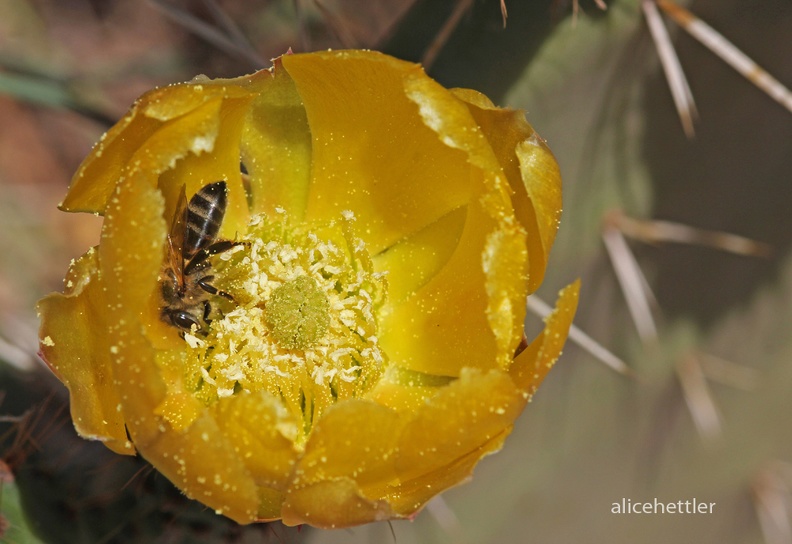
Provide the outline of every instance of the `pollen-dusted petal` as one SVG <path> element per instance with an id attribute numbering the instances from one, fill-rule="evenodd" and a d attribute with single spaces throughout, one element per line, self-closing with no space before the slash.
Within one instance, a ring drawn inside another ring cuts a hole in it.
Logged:
<path id="1" fill-rule="evenodd" d="M 294 511 L 294 516 L 305 516 L 299 512 L 309 513 L 305 520 L 315 525 L 341 527 L 381 519 L 383 505 L 378 504 L 376 500 L 396 477 L 395 463 L 399 450 L 399 437 L 405 422 L 397 412 L 369 401 L 361 400 L 349 400 L 337 404 L 328 409 L 313 431 L 295 471 L 286 500 L 289 509 Z M 332 511 L 331 505 L 316 509 L 317 498 L 330 492 L 345 494 L 344 502 L 350 504 L 349 519 Z M 322 520 L 322 516 L 332 515 L 332 522 Z M 331 482 L 340 482 L 337 487 Z"/>
<path id="2" fill-rule="evenodd" d="M 471 115 L 466 104 L 429 79 L 413 77 L 406 84 L 410 98 L 419 105 L 422 119 L 436 134 L 436 138 L 447 146 L 464 151 L 471 166 L 472 197 L 467 207 L 464 229 L 452 256 L 431 280 L 403 301 L 390 301 L 383 314 L 381 343 L 395 364 L 412 370 L 455 377 L 463 366 L 485 369 L 508 367 L 513 347 L 517 345 L 524 314 L 525 273 L 519 271 L 526 267 L 525 239 L 519 233 L 508 193 L 509 189 L 496 156 Z M 503 268 L 502 260 L 510 261 L 509 274 L 492 273 Z M 508 238 L 509 244 L 497 243 Z"/>
<path id="3" fill-rule="evenodd" d="M 113 383 L 112 354 L 106 333 L 96 334 L 105 326 L 106 306 L 101 283 L 98 276 L 98 252 L 94 247 L 79 259 L 73 262 L 65 279 L 64 294 L 54 293 L 40 301 L 37 308 L 42 320 L 40 332 L 42 357 L 66 385 L 71 395 L 71 412 L 76 430 L 82 436 L 103 441 L 109 448 L 118 453 L 131 454 L 136 450 L 127 440 L 123 416 L 118 409 L 120 400 Z"/>
<path id="4" fill-rule="evenodd" d="M 396 477 L 395 461 L 399 445 L 399 438 L 404 422 L 396 411 L 366 400 L 353 399 L 341 402 L 329 408 L 317 424 L 311 435 L 295 472 L 291 487 L 297 489 L 325 480 L 332 480 L 347 477 L 357 482 L 362 494 L 375 497 L 377 493 L 366 493 L 373 489 L 380 489 Z"/>
<path id="5" fill-rule="evenodd" d="M 481 263 L 485 274 L 485 288 L 487 295 L 487 306 L 485 312 L 490 328 L 494 334 L 498 357 L 497 362 L 499 367 L 505 369 L 511 364 L 513 354 L 523 335 L 524 326 L 526 289 L 525 280 L 528 274 L 528 257 L 525 242 L 525 232 L 520 225 L 512 224 L 490 233 L 486 241 Z"/>
<path id="6" fill-rule="evenodd" d="M 397 273 L 388 273 L 388 297 L 392 304 L 401 301 L 427 283 L 446 263 L 458 245 L 468 209 L 464 206 L 450 212 L 425 228 L 406 237 L 372 258 L 375 270 L 386 273 L 391 270 Z"/>
<path id="7" fill-rule="evenodd" d="M 255 75 L 229 79 L 210 79 L 205 76 L 197 76 L 191 81 L 155 89 L 143 95 L 138 101 L 142 114 L 147 117 L 163 121 L 168 121 L 176 119 L 195 110 L 210 101 L 218 99 L 245 99 L 260 90 L 261 79 L 265 79 L 259 73 Z"/>
<path id="8" fill-rule="evenodd" d="M 514 360 L 509 372 L 513 380 L 524 394 L 526 401 L 530 398 L 539 386 L 560 355 L 573 320 L 577 307 L 580 285 L 581 281 L 577 280 L 563 289 L 559 294 L 555 309 L 545 320 L 545 328 Z"/>
<path id="9" fill-rule="evenodd" d="M 182 187 L 188 195 L 192 195 L 205 185 L 222 180 L 226 181 L 228 202 L 219 236 L 232 240 L 238 232 L 243 231 L 249 219 L 249 210 L 240 168 L 240 138 L 252 96 L 239 99 L 216 99 L 201 107 L 213 111 L 207 112 L 205 130 L 186 127 L 185 121 L 193 114 L 189 114 L 175 123 L 172 131 L 161 131 L 151 139 L 152 147 L 169 152 L 171 157 L 179 157 L 178 160 L 159 164 L 165 169 L 159 179 L 159 186 L 171 206 L 175 205 Z M 146 170 L 157 172 L 158 168 L 149 166 Z M 172 217 L 173 213 L 169 211 L 165 217 Z M 185 127 L 189 129 L 189 133 L 183 134 Z M 146 161 L 143 155 L 140 162 Z"/>
<path id="10" fill-rule="evenodd" d="M 287 497 L 282 508 L 282 520 L 288 527 L 307 523 L 315 527 L 326 529 L 349 527 L 377 521 L 382 521 L 397 517 L 386 499 L 369 499 L 361 495 L 357 484 L 352 478 L 341 478 L 334 480 L 322 480 L 303 488 L 292 490 Z"/>
<path id="11" fill-rule="evenodd" d="M 183 356 L 183 349 L 158 349 L 155 358 L 163 381 L 167 387 L 166 396 L 156 408 L 154 413 L 163 418 L 175 431 L 181 431 L 189 427 L 201 414 L 205 409 L 205 405 L 196 398 L 185 376 Z"/>
<path id="12" fill-rule="evenodd" d="M 495 152 L 512 189 L 512 200 L 516 216 L 526 230 L 530 261 L 529 292 L 534 292 L 542 282 L 550 249 L 554 241 L 561 214 L 561 178 L 557 163 L 544 142 L 536 134 L 525 118 L 524 111 L 495 107 L 483 94 L 467 89 L 453 89 L 454 94 L 467 103 L 470 111 Z"/>
<path id="13" fill-rule="evenodd" d="M 404 447 L 397 463 L 400 469 L 398 484 L 391 487 L 386 496 L 388 502 L 395 511 L 404 516 L 411 516 L 435 495 L 468 479 L 477 463 L 485 456 L 500 450 L 520 410 L 522 402 L 512 382 L 499 371 L 483 374 L 478 371 L 466 371 L 461 379 L 425 403 L 425 407 L 418 410 L 414 421 L 407 426 L 400 440 Z M 469 421 L 473 421 L 473 428 L 468 427 Z M 495 404 L 487 400 L 488 394 Z"/>
<path id="14" fill-rule="evenodd" d="M 311 172 L 312 138 L 303 104 L 292 79 L 282 66 L 280 60 L 276 60 L 265 92 L 260 93 L 251 104 L 241 142 L 242 159 L 249 173 L 253 213 L 275 214 L 278 207 L 284 210 L 292 217 L 302 219 L 307 203 Z"/>
<path id="15" fill-rule="evenodd" d="M 265 522 L 278 520 L 282 517 L 281 513 L 284 496 L 282 492 L 276 489 L 265 487 L 258 487 L 259 507 L 256 522 Z"/>
<path id="16" fill-rule="evenodd" d="M 235 451 L 232 442 L 221 430 L 210 414 L 205 413 L 183 432 L 168 431 L 164 428 L 150 441 L 139 448 L 142 455 L 170 480 L 190 497 L 198 500 L 239 523 L 249 523 L 259 518 L 260 499 L 259 490 L 242 460 Z"/>
<path id="17" fill-rule="evenodd" d="M 377 384 L 365 397 L 377 403 L 403 413 L 413 412 L 423 406 L 427 399 L 435 395 L 440 389 L 451 382 L 453 378 L 422 373 L 391 365 L 380 379 Z"/>
<path id="18" fill-rule="evenodd" d="M 458 459 L 478 450 L 500 435 L 507 435 L 523 406 L 521 393 L 507 374 L 498 370 L 485 372 L 475 369 L 466 368 L 460 373 L 460 378 L 441 390 L 418 409 L 402 433 L 399 440 L 399 453 L 396 464 L 400 481 L 405 482 L 422 477 L 452 464 Z"/>
<path id="19" fill-rule="evenodd" d="M 121 401 L 121 410 L 135 444 L 140 446 L 156 432 L 158 417 L 152 414 L 164 398 L 165 389 L 152 347 L 143 335 L 144 323 L 160 319 L 158 313 L 151 313 L 150 299 L 159 295 L 158 277 L 163 258 L 163 248 L 165 240 L 165 223 L 162 216 L 163 198 L 142 172 L 120 180 L 108 203 L 99 251 L 100 272 L 106 297 L 104 316 L 107 321 L 107 335 L 113 354 L 113 373 Z"/>
<path id="20" fill-rule="evenodd" d="M 440 493 L 452 487 L 467 482 L 472 475 L 473 470 L 482 458 L 500 450 L 511 429 L 511 426 L 502 433 L 494 437 L 467 454 L 456 459 L 451 463 L 425 475 L 403 482 L 384 497 L 398 515 L 411 517 L 431 499 Z"/>
<path id="21" fill-rule="evenodd" d="M 220 431 L 226 436 L 234 451 L 248 469 L 257 485 L 281 489 L 285 489 L 300 452 L 293 442 L 289 431 L 299 423 L 293 421 L 288 412 L 276 398 L 264 390 L 253 393 L 232 396 L 220 399 L 213 409 Z"/>
<path id="22" fill-rule="evenodd" d="M 68 193 L 61 206 L 62 210 L 103 213 L 115 185 L 130 167 L 151 169 L 157 174 L 170 167 L 189 152 L 196 153 L 211 151 L 217 136 L 221 113 L 229 113 L 229 106 L 222 106 L 223 102 L 244 108 L 252 98 L 256 87 L 240 77 L 238 80 L 200 81 L 156 89 L 142 96 L 125 117 L 105 134 L 82 164 L 73 178 Z M 238 171 L 238 164 L 234 165 L 233 173 Z"/>
<path id="23" fill-rule="evenodd" d="M 457 376 L 464 365 L 484 369 L 496 368 L 499 364 L 498 347 L 486 316 L 487 298 L 484 273 L 481 265 L 486 233 L 493 228 L 480 213 L 474 218 L 469 211 L 466 227 L 457 249 L 445 266 L 429 282 L 403 301 L 385 305 L 381 320 L 380 343 L 392 362 L 400 367 L 420 372 L 444 376 Z"/>
<path id="24" fill-rule="evenodd" d="M 253 479 L 228 438 L 221 431 L 212 415 L 206 409 L 185 429 L 175 429 L 163 418 L 155 413 L 165 394 L 165 386 L 155 364 L 155 351 L 140 333 L 140 325 L 132 321 L 124 321 L 112 330 L 113 334 L 124 339 L 123 349 L 114 367 L 120 388 L 122 411 L 131 437 L 140 454 L 186 494 L 240 523 L 250 523 L 259 517 L 260 495 Z"/>
<path id="25" fill-rule="evenodd" d="M 529 249 L 532 255 L 537 254 L 542 257 L 545 265 L 559 227 L 562 208 L 561 176 L 558 164 L 548 146 L 540 136 L 535 133 L 518 144 L 516 150 L 523 182 L 534 212 L 538 237 L 534 236 L 530 225 L 526 227 L 529 233 L 529 240 L 540 240 L 541 251 L 532 245 Z M 537 288 L 544 276 L 544 265 L 540 272 L 533 272 L 540 277 L 530 280 L 530 293 Z"/>
<path id="26" fill-rule="evenodd" d="M 110 195 L 132 156 L 143 143 L 164 124 L 159 121 L 145 116 L 140 113 L 141 98 L 137 101 L 126 115 L 101 137 L 91 152 L 83 161 L 73 177 L 66 197 L 59 206 L 61 210 L 73 212 L 86 212 L 103 214 Z"/>
<path id="27" fill-rule="evenodd" d="M 483 369 L 506 368 L 519 338 L 519 328 L 524 318 L 525 281 L 520 269 L 527 265 L 525 261 L 524 237 L 519 234 L 507 203 L 498 197 L 496 173 L 491 173 L 487 181 L 482 182 L 480 197 L 468 206 L 465 227 L 454 253 L 441 270 L 416 292 L 402 301 L 390 302 L 383 311 L 381 344 L 395 364 L 411 370 L 446 376 L 457 376 L 463 365 Z M 500 274 L 502 269 L 508 269 L 511 274 Z M 498 243 L 507 239 L 510 243 Z"/>
<path id="28" fill-rule="evenodd" d="M 352 210 L 362 226 L 360 234 L 372 254 L 378 253 L 404 237 L 420 230 L 467 202 L 470 197 L 471 169 L 464 152 L 444 144 L 418 114 L 419 106 L 408 97 L 404 82 L 412 76 L 428 79 L 420 66 L 373 52 L 357 51 L 342 51 L 282 56 L 282 64 L 294 81 L 305 108 L 312 137 L 312 162 L 311 181 L 305 218 L 310 221 L 330 221 L 346 210 Z"/>
<path id="29" fill-rule="evenodd" d="M 119 181 L 114 194 L 109 201 L 101 236 L 99 255 L 102 278 L 105 283 L 111 328 L 133 321 L 144 320 L 152 316 L 141 315 L 144 310 L 149 309 L 147 303 L 154 294 L 158 293 L 159 283 L 158 279 L 164 256 L 164 247 L 166 236 L 166 225 L 163 217 L 164 205 L 163 198 L 150 181 L 151 174 L 147 172 L 137 172 Z"/>
<path id="30" fill-rule="evenodd" d="M 142 115 L 138 115 L 131 126 L 125 132 L 123 138 L 107 139 L 100 141 L 75 174 L 66 197 L 60 207 L 66 211 L 87 211 L 104 214 L 115 186 L 126 174 L 129 169 L 145 170 L 153 174 L 151 180 L 156 180 L 159 173 L 175 166 L 177 161 L 185 156 L 191 151 L 204 150 L 213 146 L 218 132 L 220 111 L 223 100 L 216 98 L 200 104 L 193 110 L 176 119 L 165 121 L 154 121 Z M 126 149 L 127 134 L 134 144 L 134 149 Z"/>

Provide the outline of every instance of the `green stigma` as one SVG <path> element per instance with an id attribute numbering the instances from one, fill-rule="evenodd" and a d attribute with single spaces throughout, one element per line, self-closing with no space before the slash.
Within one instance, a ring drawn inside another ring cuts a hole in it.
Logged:
<path id="1" fill-rule="evenodd" d="M 274 290 L 265 308 L 265 320 L 275 341 L 286 349 L 294 349 L 305 350 L 317 344 L 327 331 L 330 322 L 329 305 L 327 298 L 321 290 L 314 279 L 308 276 L 300 276 L 295 279 L 284 284 Z"/>

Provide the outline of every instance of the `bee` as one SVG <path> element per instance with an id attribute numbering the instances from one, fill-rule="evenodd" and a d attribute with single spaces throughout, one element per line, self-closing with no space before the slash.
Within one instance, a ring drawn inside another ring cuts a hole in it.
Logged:
<path id="1" fill-rule="evenodd" d="M 206 335 L 211 321 L 212 306 L 210 301 L 213 296 L 220 296 L 233 301 L 231 295 L 212 286 L 213 275 L 208 257 L 227 251 L 240 243 L 227 240 L 218 240 L 217 236 L 227 208 L 227 189 L 225 181 L 218 181 L 203 187 L 187 201 L 184 186 L 181 191 L 167 241 L 167 255 L 160 278 L 162 296 L 164 304 L 161 310 L 161 318 L 165 323 L 181 329 L 181 336 L 194 329 L 197 334 Z"/>

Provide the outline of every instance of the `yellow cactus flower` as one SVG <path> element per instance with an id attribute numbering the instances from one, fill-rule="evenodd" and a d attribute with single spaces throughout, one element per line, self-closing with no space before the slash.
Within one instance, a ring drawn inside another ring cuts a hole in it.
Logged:
<path id="1" fill-rule="evenodd" d="M 367 50 L 284 55 L 268 70 L 229 80 L 199 79 L 146 93 L 100 141 L 74 177 L 61 209 L 103 214 L 101 242 L 70 265 L 63 294 L 52 294 L 40 302 L 42 356 L 70 390 L 72 418 L 79 433 L 125 455 L 138 452 L 187 494 L 240 523 L 273 520 L 330 528 L 412 516 L 434 495 L 467 479 L 480 458 L 499 449 L 528 400 L 560 353 L 577 304 L 577 283 L 564 290 L 542 333 L 515 357 L 522 339 L 526 297 L 540 285 L 561 214 L 561 179 L 553 156 L 519 111 L 497 108 L 484 96 L 471 90 L 447 90 L 426 76 L 420 66 Z"/>

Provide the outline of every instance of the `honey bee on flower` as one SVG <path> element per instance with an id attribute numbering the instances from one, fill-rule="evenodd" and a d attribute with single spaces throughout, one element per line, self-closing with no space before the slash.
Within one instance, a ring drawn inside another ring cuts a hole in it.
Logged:
<path id="1" fill-rule="evenodd" d="M 187 332 L 192 331 L 205 335 L 209 325 L 212 308 L 209 296 L 216 295 L 231 299 L 229 294 L 214 287 L 211 282 L 214 278 L 210 272 L 208 257 L 227 251 L 235 246 L 234 242 L 216 239 L 226 209 L 226 181 L 219 181 L 201 188 L 188 202 L 184 190 L 180 195 L 170 232 L 167 237 L 168 245 L 167 257 L 162 276 L 162 295 L 164 304 L 160 315 L 164 321 Z"/>
<path id="2" fill-rule="evenodd" d="M 519 111 L 500 109 L 476 91 L 443 89 L 416 65 L 369 51 L 333 51 L 280 57 L 272 69 L 230 80 L 199 80 L 146 93 L 83 162 L 61 207 L 104 214 L 101 243 L 71 265 L 64 294 L 52 294 L 40 303 L 42 355 L 70 389 L 74 424 L 83 436 L 101 440 L 116 453 L 139 453 L 187 494 L 240 523 L 280 519 L 289 524 L 340 527 L 415 515 L 431 497 L 466 479 L 483 456 L 500 449 L 514 422 L 560 352 L 577 302 L 577 285 L 565 289 L 543 332 L 515 357 L 522 338 L 525 298 L 541 284 L 561 210 L 561 184 L 556 160 Z M 207 228 L 190 243 L 179 240 L 188 224 Z M 191 207 L 215 210 L 181 220 Z M 239 176 L 240 159 L 247 168 L 247 184 Z"/>

